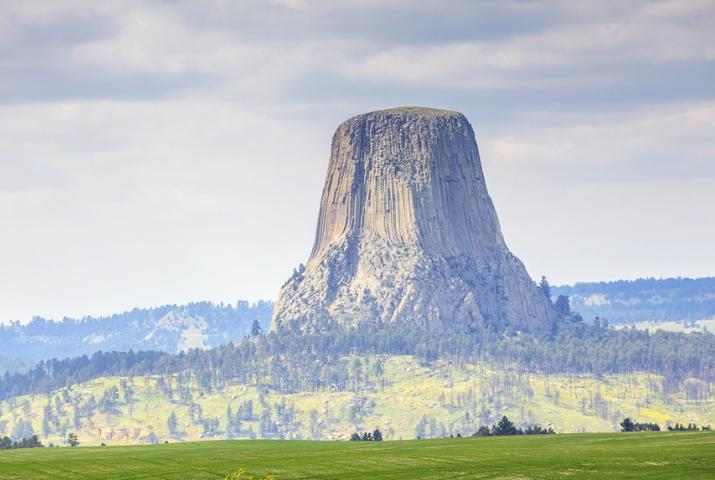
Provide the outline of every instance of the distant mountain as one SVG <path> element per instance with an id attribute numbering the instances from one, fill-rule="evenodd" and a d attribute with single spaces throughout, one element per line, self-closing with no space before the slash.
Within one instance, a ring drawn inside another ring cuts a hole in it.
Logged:
<path id="1" fill-rule="evenodd" d="M 253 304 L 240 300 L 236 305 L 214 304 L 210 302 L 191 303 L 186 305 L 168 305 L 155 308 L 137 308 L 130 311 L 105 317 L 86 317 L 79 319 L 66 318 L 57 322 L 37 317 L 25 326 L 17 322 L 10 325 L 0 326 L 0 350 L 3 356 L 16 359 L 35 360 L 54 358 L 73 357 L 100 351 L 156 350 L 174 353 L 192 348 L 212 348 L 249 335 L 253 321 L 257 320 L 264 331 L 269 328 L 274 303 L 262 301 Z M 9 369 L 14 364 L 5 361 L 0 363 L 0 369 L 7 364 Z"/>
<path id="2" fill-rule="evenodd" d="M 579 312 L 586 320 L 591 321 L 596 316 L 607 319 L 611 324 L 631 324 L 639 322 L 659 322 L 674 321 L 687 323 L 715 317 L 715 277 L 696 278 L 682 278 L 622 280 L 609 282 L 576 283 L 572 286 L 564 286 L 552 287 L 552 296 L 566 295 L 570 298 L 572 310 Z"/>

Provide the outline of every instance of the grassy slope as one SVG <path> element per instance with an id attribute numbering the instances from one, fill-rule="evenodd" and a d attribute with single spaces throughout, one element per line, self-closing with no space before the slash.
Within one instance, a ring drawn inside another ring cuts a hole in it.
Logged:
<path id="1" fill-rule="evenodd" d="M 489 409 L 494 420 L 505 414 L 517 423 L 529 420 L 554 427 L 558 432 L 613 431 L 624 416 L 658 423 L 663 427 L 669 422 L 715 424 L 715 401 L 687 402 L 682 391 L 670 394 L 664 403 L 659 376 L 647 374 L 608 375 L 604 377 L 524 374 L 491 365 L 468 366 L 463 369 L 439 364 L 428 368 L 420 365 L 413 357 L 390 357 L 385 363 L 386 386 L 379 385 L 356 392 L 329 392 L 282 394 L 268 391 L 263 397 L 275 414 L 275 403 L 285 401 L 296 410 L 295 424 L 285 428 L 285 438 L 311 439 L 310 412 L 317 412 L 317 423 L 312 430 L 322 439 L 346 439 L 352 431 L 380 428 L 387 439 L 409 439 L 415 437 L 415 426 L 425 414 L 433 418 L 450 432 L 473 433 L 481 422 L 476 417 L 482 410 Z M 134 378 L 135 400 L 131 405 L 121 403 L 120 413 L 108 419 L 98 412 L 91 421 L 83 417 L 81 429 L 68 428 L 77 432 L 83 445 L 143 443 L 149 431 L 154 431 L 162 441 L 196 440 L 202 437 L 202 426 L 190 422 L 187 406 L 166 398 L 156 387 L 156 379 Z M 201 405 L 205 417 L 219 418 L 222 431 L 226 425 L 225 409 L 230 405 L 235 412 L 242 401 L 253 399 L 256 418 L 262 411 L 257 388 L 252 385 L 231 385 L 220 391 L 207 394 L 194 390 L 194 401 Z M 46 396 L 18 397 L 16 409 L 11 409 L 6 402 L 0 403 L 3 414 L 0 421 L 6 421 L 5 434 L 11 432 L 15 421 L 25 417 L 23 404 L 27 399 L 34 432 L 41 432 L 42 409 L 47 402 Z M 98 400 L 106 388 L 119 384 L 119 378 L 104 378 L 85 384 L 74 386 L 70 394 L 94 394 Z M 172 411 L 177 415 L 180 433 L 176 439 L 169 435 L 166 419 Z M 356 418 L 350 416 L 351 405 L 363 396 L 368 407 Z M 242 423 L 243 436 L 247 436 L 249 428 L 258 433 L 258 418 Z M 607 413 L 598 412 L 593 400 L 598 393 L 607 403 Z M 141 432 L 137 438 L 124 438 L 118 435 L 122 429 Z M 369 371 L 375 359 L 362 357 L 363 371 Z M 72 406 L 67 406 L 62 422 L 72 423 Z M 61 438 L 53 431 L 45 442 L 62 442 Z M 471 389 L 474 401 L 464 403 Z M 471 424 L 464 421 L 467 410 L 472 418 Z"/>
<path id="2" fill-rule="evenodd" d="M 33 478 L 38 479 L 218 479 L 239 467 L 258 475 L 275 474 L 276 480 L 345 478 L 356 479 L 448 479 L 454 478 L 513 479 L 569 478 L 586 479 L 646 478 L 651 479 L 712 479 L 715 471 L 715 433 L 707 432 L 662 433 L 584 434 L 523 437 L 472 438 L 372 443 L 352 442 L 266 441 L 224 441 L 146 446 L 100 447 L 21 450 L 0 452 L 0 480 Z"/>

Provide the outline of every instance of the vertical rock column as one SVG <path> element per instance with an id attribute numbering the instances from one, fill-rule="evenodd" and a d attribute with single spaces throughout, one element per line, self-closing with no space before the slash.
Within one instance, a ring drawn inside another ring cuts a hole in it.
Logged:
<path id="1" fill-rule="evenodd" d="M 521 262 L 509 252 L 501 233 L 496 213 L 485 183 L 474 133 L 469 123 L 461 113 L 427 108 L 405 107 L 373 112 L 353 117 L 339 126 L 333 138 L 330 160 L 321 202 L 315 243 L 304 270 L 291 277 L 281 289 L 274 313 L 272 330 L 287 328 L 304 332 L 314 332 L 366 322 L 403 323 L 439 331 L 477 329 L 487 326 L 511 326 L 524 330 L 547 329 L 553 321 L 552 305 L 535 286 Z"/>

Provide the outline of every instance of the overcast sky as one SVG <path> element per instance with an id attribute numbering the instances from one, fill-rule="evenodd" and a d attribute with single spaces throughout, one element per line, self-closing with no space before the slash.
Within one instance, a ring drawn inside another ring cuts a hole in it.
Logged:
<path id="1" fill-rule="evenodd" d="M 343 119 L 361 112 L 402 105 L 420 105 L 459 110 L 467 116 L 476 131 L 486 177 L 508 244 L 535 278 L 545 274 L 553 283 L 655 276 L 703 276 L 715 274 L 715 2 L 423 2 L 201 1 L 0 1 L 0 321 L 106 314 L 136 307 L 203 300 L 274 299 L 281 284 L 311 250 L 332 132 Z"/>

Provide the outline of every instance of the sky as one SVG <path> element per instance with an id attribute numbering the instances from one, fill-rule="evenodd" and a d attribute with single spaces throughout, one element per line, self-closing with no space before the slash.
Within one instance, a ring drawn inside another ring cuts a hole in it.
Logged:
<path id="1" fill-rule="evenodd" d="M 312 245 L 332 134 L 340 122 L 357 113 L 404 105 L 419 105 L 462 111 L 474 126 L 487 182 L 507 243 L 535 279 L 545 274 L 553 284 L 641 277 L 710 276 L 715 270 L 715 1 L 630 2 L 302 1 L 1 1 L 0 17 L 0 322 L 110 314 L 138 307 L 206 300 L 231 303 L 239 299 L 273 299 L 295 266 L 307 259 Z"/>

